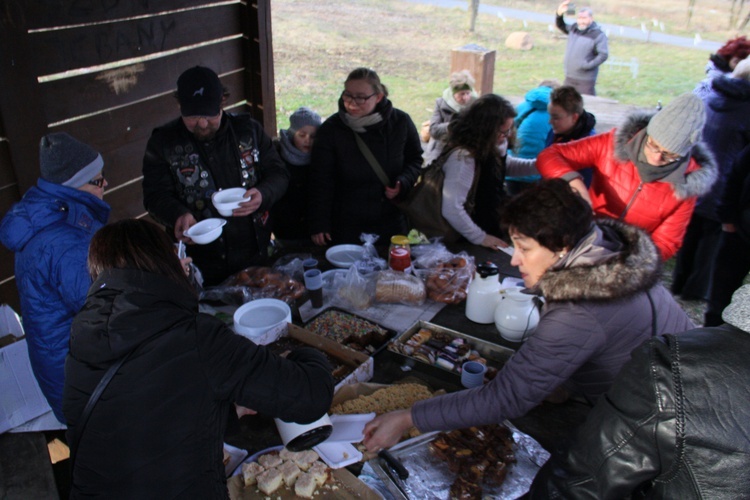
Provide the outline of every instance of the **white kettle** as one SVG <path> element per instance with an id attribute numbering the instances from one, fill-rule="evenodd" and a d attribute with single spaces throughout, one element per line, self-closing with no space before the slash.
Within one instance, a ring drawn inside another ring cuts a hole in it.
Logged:
<path id="1" fill-rule="evenodd" d="M 535 304 L 535 296 L 523 293 L 521 287 L 505 288 L 500 294 L 501 298 L 494 312 L 494 322 L 501 336 L 506 340 L 514 342 L 521 342 L 534 332 L 538 324 L 540 316 L 539 308 Z"/>
<path id="2" fill-rule="evenodd" d="M 469 286 L 467 291 L 466 308 L 466 315 L 469 320 L 482 324 L 491 324 L 494 320 L 494 312 L 496 307 L 500 300 L 500 293 L 501 285 L 499 279 L 499 271 L 497 266 L 490 261 L 478 264 L 475 276 Z"/>

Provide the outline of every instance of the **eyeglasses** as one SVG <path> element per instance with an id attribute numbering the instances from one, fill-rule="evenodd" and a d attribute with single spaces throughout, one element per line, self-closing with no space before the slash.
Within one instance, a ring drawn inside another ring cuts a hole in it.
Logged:
<path id="1" fill-rule="evenodd" d="M 211 116 L 198 115 L 188 116 L 183 116 L 183 120 L 194 124 L 198 122 L 202 119 L 204 119 L 209 122 L 217 120 L 221 115 L 220 111 L 217 115 Z"/>
<path id="2" fill-rule="evenodd" d="M 95 186 L 98 188 L 102 188 L 104 185 L 106 181 L 103 175 L 101 177 L 94 179 L 88 181 L 88 184 Z"/>
<path id="3" fill-rule="evenodd" d="M 659 156 L 663 161 L 669 162 L 673 162 L 679 160 L 683 156 L 678 154 L 669 152 L 665 150 L 660 148 L 655 144 L 653 142 L 650 136 L 646 140 L 645 146 L 652 153 Z"/>
<path id="4" fill-rule="evenodd" d="M 341 93 L 341 98 L 346 102 L 353 102 L 358 105 L 361 105 L 374 96 L 378 95 L 378 91 L 368 96 L 355 96 L 345 91 Z"/>

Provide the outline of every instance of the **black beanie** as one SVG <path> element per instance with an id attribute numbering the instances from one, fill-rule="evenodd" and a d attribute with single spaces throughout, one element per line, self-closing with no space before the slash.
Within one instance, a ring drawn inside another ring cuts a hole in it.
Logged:
<path id="1" fill-rule="evenodd" d="M 95 177 L 103 169 L 103 160 L 100 154 L 89 146 L 81 142 L 64 132 L 59 132 L 46 135 L 41 139 L 39 152 L 40 156 L 40 168 L 41 178 L 49 182 L 75 188 L 79 188 Z"/>

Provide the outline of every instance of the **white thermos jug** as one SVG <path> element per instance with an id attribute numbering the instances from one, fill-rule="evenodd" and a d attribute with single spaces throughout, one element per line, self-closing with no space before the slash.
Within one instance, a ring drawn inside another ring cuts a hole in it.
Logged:
<path id="1" fill-rule="evenodd" d="M 499 280 L 499 271 L 497 266 L 490 261 L 478 264 L 474 279 L 468 287 L 466 305 L 466 315 L 468 319 L 477 323 L 486 324 L 490 324 L 494 322 L 494 312 L 501 298 L 500 294 L 501 284 Z"/>

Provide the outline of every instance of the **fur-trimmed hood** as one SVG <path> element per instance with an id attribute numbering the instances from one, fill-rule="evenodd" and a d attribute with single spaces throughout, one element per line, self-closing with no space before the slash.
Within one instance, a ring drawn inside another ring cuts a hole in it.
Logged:
<path id="1" fill-rule="evenodd" d="M 705 142 L 701 141 L 694 145 L 690 153 L 693 158 L 700 168 L 685 175 L 685 183 L 674 184 L 675 195 L 680 199 L 684 199 L 701 196 L 709 192 L 718 175 L 718 167 L 713 154 Z M 614 155 L 616 159 L 623 162 L 630 161 L 627 152 L 627 143 L 641 130 L 646 128 L 654 113 L 639 111 L 629 115 L 615 133 L 615 140 Z"/>
<path id="2" fill-rule="evenodd" d="M 548 270 L 541 278 L 534 288 L 534 292 L 542 295 L 547 302 L 562 301 L 609 301 L 630 296 L 651 288 L 659 281 L 661 269 L 661 256 L 651 238 L 641 229 L 612 219 L 602 219 L 595 222 L 600 226 L 607 226 L 614 230 L 624 247 L 618 257 L 591 265 L 567 267 L 559 270 Z"/>

